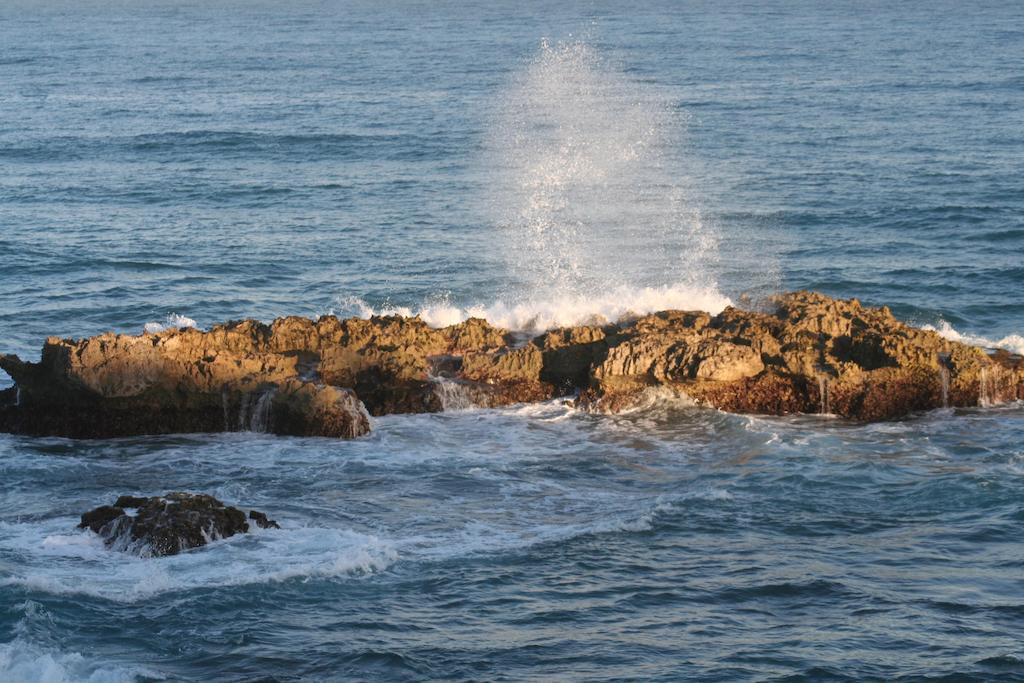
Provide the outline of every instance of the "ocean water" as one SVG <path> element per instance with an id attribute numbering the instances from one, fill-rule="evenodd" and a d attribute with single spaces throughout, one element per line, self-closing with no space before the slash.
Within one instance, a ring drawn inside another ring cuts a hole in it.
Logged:
<path id="1" fill-rule="evenodd" d="M 0 350 L 35 359 L 44 338 L 284 315 L 418 313 L 438 325 L 476 314 L 524 331 L 632 311 L 754 305 L 773 292 L 804 288 L 887 306 L 907 322 L 981 344 L 1024 351 L 1024 6 L 1010 1 L 970 3 L 658 3 L 240 2 L 11 1 L 0 4 Z M 79 441 L 0 436 L 0 681 L 268 680 L 1024 680 L 1024 406 L 932 412 L 891 423 L 860 425 L 820 416 L 741 417 L 654 398 L 625 416 L 595 416 L 555 404 L 376 418 L 372 435 L 353 441 L 277 438 L 251 433 Z M 79 513 L 123 495 L 172 491 L 208 492 L 232 504 L 266 511 L 283 525 L 157 561 L 113 553 L 75 526 Z"/>

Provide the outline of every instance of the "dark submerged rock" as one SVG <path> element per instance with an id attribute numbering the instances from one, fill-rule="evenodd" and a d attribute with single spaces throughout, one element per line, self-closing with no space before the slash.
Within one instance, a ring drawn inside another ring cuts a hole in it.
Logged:
<path id="1" fill-rule="evenodd" d="M 148 556 L 166 556 L 204 545 L 209 542 L 249 531 L 246 515 L 242 510 L 229 506 L 210 495 L 175 492 L 160 496 L 150 497 L 120 496 L 114 506 L 101 506 L 82 515 L 79 528 L 87 528 L 103 537 L 107 546 Z M 249 518 L 262 528 L 280 529 L 279 525 L 261 512 L 250 511 Z M 127 513 L 125 509 L 134 509 L 134 514 Z"/>
<path id="2" fill-rule="evenodd" d="M 117 506 L 101 506 L 82 515 L 79 528 L 88 528 L 99 534 L 103 528 L 125 514 L 124 508 Z"/>
<path id="3" fill-rule="evenodd" d="M 143 497 L 138 497 L 127 495 L 119 497 L 115 503 L 115 507 L 122 508 L 137 508 L 141 507 L 147 503 L 148 499 Z"/>
<path id="4" fill-rule="evenodd" d="M 268 519 L 267 514 L 253 510 L 249 512 L 249 519 L 253 520 L 259 528 L 268 529 L 266 528 L 280 529 L 279 525 L 276 521 Z"/>

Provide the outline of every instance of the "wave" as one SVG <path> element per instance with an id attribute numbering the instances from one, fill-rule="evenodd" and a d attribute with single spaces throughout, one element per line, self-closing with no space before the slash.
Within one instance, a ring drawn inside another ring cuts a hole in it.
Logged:
<path id="1" fill-rule="evenodd" d="M 138 680 L 165 680 L 165 675 L 135 665 L 113 664 L 63 648 L 63 639 L 56 640 L 51 633 L 55 617 L 41 604 L 31 600 L 27 600 L 13 609 L 23 611 L 23 615 L 13 626 L 12 640 L 0 645 L 0 681 L 44 681 L 50 683 L 80 682 L 91 683 L 125 683 Z"/>
<path id="2" fill-rule="evenodd" d="M 148 333 L 158 333 L 170 329 L 196 328 L 197 324 L 194 319 L 175 313 L 169 313 L 163 323 L 155 322 L 149 322 L 144 325 L 144 331 Z"/>
<path id="3" fill-rule="evenodd" d="M 417 316 L 433 327 L 442 327 L 459 323 L 471 317 L 482 318 L 494 325 L 515 331 L 538 333 L 549 329 L 587 324 L 603 324 L 668 309 L 697 310 L 717 314 L 733 302 L 714 288 L 694 287 L 680 284 L 655 287 L 638 287 L 620 286 L 597 295 L 572 295 L 561 298 L 543 299 L 515 303 L 502 301 L 464 306 L 455 305 L 443 298 L 427 302 L 417 307 L 383 305 L 375 307 L 358 297 L 346 297 L 338 301 L 337 310 L 338 315 L 354 315 L 365 318 L 377 315 Z"/>
<path id="4" fill-rule="evenodd" d="M 61 649 L 51 633 L 55 617 L 40 603 L 31 600 L 27 600 L 14 608 L 23 612 L 23 616 L 14 624 L 12 641 L 0 645 L 0 681 L 45 681 L 49 683 L 79 682 L 94 683 L 125 683 L 138 680 L 163 680 L 167 677 L 159 673 L 134 665 L 119 665 L 99 661 L 95 656 L 87 657 L 77 652 Z"/>
<path id="5" fill-rule="evenodd" d="M 937 326 L 926 324 L 921 329 L 937 332 L 941 336 L 949 340 L 992 349 L 1001 349 L 1020 354 L 1024 354 L 1024 336 L 1016 334 L 1007 335 L 998 340 L 994 340 L 986 337 L 969 333 L 962 333 L 958 331 L 950 324 L 944 320 L 940 320 Z"/>
<path id="6" fill-rule="evenodd" d="M 53 595 L 80 595 L 123 603 L 137 603 L 172 593 L 209 588 L 274 583 L 295 579 L 350 579 L 379 573 L 397 562 L 400 556 L 409 561 L 433 563 L 524 551 L 534 547 L 594 536 L 654 532 L 687 507 L 720 504 L 733 500 L 733 495 L 725 489 L 705 485 L 686 492 L 609 503 L 616 509 L 601 513 L 598 519 L 560 523 L 549 521 L 549 516 L 516 520 L 512 527 L 503 522 L 475 520 L 442 534 L 430 533 L 387 540 L 345 529 L 302 527 L 279 530 L 255 530 L 178 555 L 161 558 L 144 558 L 107 549 L 100 537 L 90 531 L 75 531 L 73 518 L 56 518 L 42 522 L 0 523 L 0 555 L 19 554 L 22 572 L 0 579 L 0 586 Z"/>
<path id="7" fill-rule="evenodd" d="M 490 556 L 518 552 L 553 543 L 563 543 L 585 537 L 622 534 L 645 533 L 656 531 L 666 518 L 680 511 L 681 507 L 693 504 L 712 504 L 733 501 L 733 495 L 727 490 L 714 487 L 703 487 L 685 493 L 677 494 L 664 494 L 644 501 L 639 510 L 621 511 L 593 521 L 560 524 L 554 523 L 529 523 L 517 528 L 509 528 L 483 521 L 471 521 L 445 537 L 429 536 L 414 536 L 397 542 L 410 557 L 431 561 L 445 561 L 470 557 Z"/>
<path id="8" fill-rule="evenodd" d="M 429 134 L 324 132 L 303 134 L 277 132 L 270 130 L 220 130 L 195 129 L 130 135 L 91 136 L 69 135 L 25 138 L 19 144 L 0 146 L 0 158 L 15 161 L 121 159 L 126 156 L 144 160 L 181 160 L 183 153 L 201 158 L 217 157 L 288 159 L 300 158 L 305 161 L 321 159 L 358 161 L 372 159 L 405 161 L 448 156 L 459 141 L 455 134 L 438 131 Z"/>
<path id="9" fill-rule="evenodd" d="M 517 332 L 538 333 L 555 328 L 622 321 L 663 310 L 705 311 L 715 315 L 734 303 L 714 287 L 696 287 L 678 284 L 644 287 L 619 286 L 599 295 L 572 295 L 560 298 L 513 302 L 499 300 L 488 304 L 456 305 L 446 295 L 429 298 L 422 304 L 413 306 L 393 305 L 385 302 L 375 306 L 358 296 L 339 297 L 327 313 L 341 317 L 357 317 L 367 319 L 374 316 L 391 316 L 418 317 L 432 327 L 439 328 L 460 323 L 470 318 L 483 318 L 493 325 Z M 193 318 L 172 311 L 162 322 L 151 321 L 144 324 L 144 332 L 157 333 L 167 330 L 191 328 L 201 329 Z"/>
<path id="10" fill-rule="evenodd" d="M 25 556 L 24 573 L 0 579 L 0 585 L 53 594 L 82 594 L 120 602 L 138 602 L 161 594 L 199 588 L 281 582 L 291 579 L 328 579 L 368 575 L 385 569 L 399 558 L 392 542 L 346 529 L 303 527 L 275 530 L 254 529 L 248 534 L 238 535 L 189 552 L 163 558 L 143 558 L 107 549 L 100 537 L 90 531 L 74 531 L 78 519 L 58 518 L 44 522 L 12 524 L 0 523 L 0 552 Z"/>
<path id="11" fill-rule="evenodd" d="M 97 662 L 77 652 L 67 652 L 44 648 L 22 638 L 18 638 L 8 643 L 0 644 L 0 681 L 44 681 L 48 683 L 129 683 L 140 679 L 151 680 L 161 680 L 165 677 L 150 670 L 134 666 L 114 666 Z"/>

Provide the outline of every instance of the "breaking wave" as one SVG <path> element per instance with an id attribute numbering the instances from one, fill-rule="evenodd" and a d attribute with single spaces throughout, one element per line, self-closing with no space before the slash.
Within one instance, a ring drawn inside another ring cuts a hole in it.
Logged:
<path id="1" fill-rule="evenodd" d="M 717 314 L 733 302 L 713 288 L 698 288 L 677 284 L 652 287 L 638 287 L 619 286 L 602 294 L 569 296 L 560 298 L 518 302 L 498 301 L 493 303 L 459 306 L 442 297 L 418 306 L 371 305 L 359 297 L 349 297 L 339 300 L 336 312 L 340 315 L 353 315 L 366 318 L 376 315 L 418 316 L 431 326 L 440 327 L 456 324 L 471 317 L 482 318 L 494 325 L 515 331 L 540 332 L 549 329 L 583 324 L 613 322 L 666 309 L 697 310 Z"/>
<path id="2" fill-rule="evenodd" d="M 155 322 L 149 322 L 144 325 L 144 331 L 148 333 L 156 333 L 171 329 L 197 328 L 197 324 L 194 319 L 175 313 L 169 313 L 163 323 Z"/>
<path id="3" fill-rule="evenodd" d="M 22 612 L 22 616 L 13 626 L 14 637 L 8 642 L 0 644 L 0 681 L 56 683 L 128 683 L 138 680 L 165 680 L 165 676 L 155 671 L 136 665 L 117 664 L 71 650 L 46 635 L 53 622 L 53 614 L 41 603 L 31 600 L 14 606 L 14 610 Z"/>
<path id="4" fill-rule="evenodd" d="M 958 332 L 951 324 L 941 319 L 937 325 L 923 324 L 922 329 L 936 332 L 941 336 L 949 340 L 982 347 L 996 349 L 1002 349 L 1019 354 L 1024 354 L 1024 336 L 1013 334 L 1005 336 L 1000 339 L 995 340 L 979 335 Z"/>
<path id="5" fill-rule="evenodd" d="M 291 579 L 329 579 L 371 574 L 386 568 L 398 559 L 397 551 L 389 541 L 350 530 L 306 527 L 264 531 L 257 529 L 181 554 L 157 559 L 140 557 L 107 548 L 99 536 L 89 531 L 74 531 L 75 519 L 57 518 L 39 523 L 0 523 L 0 550 L 16 551 L 29 559 L 33 570 L 0 579 L 0 586 L 13 586 L 54 594 L 82 594 L 122 602 L 134 602 L 165 593 L 214 586 L 230 586 L 285 581 Z"/>
<path id="6" fill-rule="evenodd" d="M 0 681 L 41 681 L 47 683 L 131 683 L 140 679 L 151 680 L 164 680 L 162 675 L 136 666 L 124 667 L 95 661 L 77 652 L 66 652 L 42 647 L 20 638 L 0 645 Z"/>

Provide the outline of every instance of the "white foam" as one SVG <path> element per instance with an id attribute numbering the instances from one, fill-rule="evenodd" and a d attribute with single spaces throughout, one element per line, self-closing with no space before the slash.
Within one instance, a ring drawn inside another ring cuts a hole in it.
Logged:
<path id="1" fill-rule="evenodd" d="M 153 679 L 163 679 L 163 675 L 137 667 L 123 667 L 97 663 L 76 652 L 63 652 L 43 648 L 23 638 L 17 638 L 11 642 L 0 645 L 0 681 L 34 683 L 130 683 L 140 678 Z"/>
<path id="2" fill-rule="evenodd" d="M 1002 349 L 1019 354 L 1024 354 L 1024 336 L 1016 334 L 1007 335 L 998 340 L 994 340 L 980 335 L 959 332 L 948 322 L 940 320 L 937 326 L 926 324 L 921 329 L 937 332 L 941 336 L 949 340 L 992 349 Z"/>
<path id="3" fill-rule="evenodd" d="M 615 412 L 616 416 L 625 416 L 640 413 L 646 413 L 658 409 L 675 409 L 691 407 L 699 405 L 693 398 L 681 392 L 665 386 L 645 388 L 633 404 Z M 596 407 L 597 412 L 601 412 L 601 406 L 599 402 Z"/>
<path id="4" fill-rule="evenodd" d="M 166 330 L 173 329 L 196 328 L 197 324 L 195 320 L 185 316 L 175 313 L 169 313 L 163 323 L 153 322 L 146 323 L 143 330 L 147 333 L 155 334 Z"/>
<path id="5" fill-rule="evenodd" d="M 134 602 L 167 592 L 205 587 L 275 582 L 298 578 L 341 578 L 374 573 L 391 565 L 399 557 L 393 544 L 380 538 L 346 529 L 303 527 L 274 530 L 257 529 L 178 555 L 159 558 L 144 558 L 106 548 L 99 537 L 91 532 L 74 530 L 77 519 L 60 518 L 36 523 L 0 523 L 0 550 L 14 551 L 26 558 L 21 573 L 0 579 L 0 585 L 18 586 L 55 594 L 84 594 L 122 602 Z"/>
<path id="6" fill-rule="evenodd" d="M 343 316 L 350 315 L 366 318 L 377 315 L 418 316 L 432 327 L 442 327 L 456 324 L 472 317 L 484 319 L 494 325 L 511 330 L 535 333 L 550 329 L 591 323 L 614 322 L 622 319 L 670 309 L 705 311 L 715 315 L 733 302 L 713 288 L 696 288 L 680 284 L 653 287 L 636 287 L 620 286 L 598 295 L 570 296 L 555 300 L 542 300 L 514 303 L 499 301 L 488 304 L 459 306 L 442 299 L 429 301 L 418 307 L 393 306 L 389 305 L 374 307 L 358 297 L 347 297 L 339 300 L 336 313 Z"/>

